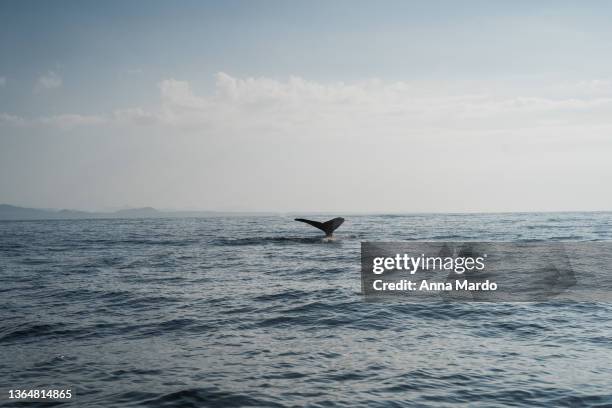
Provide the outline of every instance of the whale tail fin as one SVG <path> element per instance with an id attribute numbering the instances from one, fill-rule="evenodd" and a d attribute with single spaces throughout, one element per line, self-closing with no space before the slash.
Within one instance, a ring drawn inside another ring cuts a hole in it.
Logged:
<path id="1" fill-rule="evenodd" d="M 331 220 L 321 223 L 321 222 L 304 219 L 300 218 L 296 218 L 295 221 L 303 222 L 313 226 L 325 232 L 326 236 L 330 237 L 337 228 L 341 226 L 345 219 L 341 217 L 338 217 Z"/>

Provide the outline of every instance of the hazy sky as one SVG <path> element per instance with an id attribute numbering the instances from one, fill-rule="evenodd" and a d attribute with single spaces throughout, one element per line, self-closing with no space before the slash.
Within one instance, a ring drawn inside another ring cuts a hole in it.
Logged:
<path id="1" fill-rule="evenodd" d="M 92 209 L 144 206 L 171 209 L 368 212 L 459 211 L 612 210 L 612 2 L 513 1 L 396 1 L 194 1 L 0 1 L 0 8 L 0 203 L 37 207 Z"/>

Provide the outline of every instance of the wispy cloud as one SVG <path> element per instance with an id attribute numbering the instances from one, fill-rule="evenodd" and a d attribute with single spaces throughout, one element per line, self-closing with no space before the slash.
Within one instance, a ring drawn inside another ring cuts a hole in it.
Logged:
<path id="1" fill-rule="evenodd" d="M 0 112 L 0 125 L 6 125 L 18 127 L 27 125 L 27 121 L 23 118 L 19 116 L 6 113 L 7 112 Z"/>
<path id="2" fill-rule="evenodd" d="M 53 127 L 61 129 L 71 129 L 80 126 L 85 126 L 100 125 L 108 122 L 108 119 L 100 115 L 90 115 L 68 114 L 57 115 L 32 118 L 27 118 L 22 116 L 7 114 L 9 113 L 0 113 L 0 125 L 7 125 L 17 127 L 35 127 L 39 126 L 46 127 Z"/>
<path id="3" fill-rule="evenodd" d="M 0 87 L 4 87 L 5 86 L 7 81 L 6 77 L 2 76 L 0 76 Z"/>
<path id="4" fill-rule="evenodd" d="M 36 88 L 39 89 L 49 89 L 58 88 L 62 86 L 63 82 L 62 78 L 54 71 L 48 71 L 47 73 L 42 75 L 37 79 Z"/>
<path id="5" fill-rule="evenodd" d="M 76 127 L 108 124 L 117 125 L 153 125 L 208 130 L 207 134 L 230 132 L 240 132 L 254 136 L 265 132 L 283 133 L 287 135 L 314 134 L 363 134 L 368 132 L 397 135 L 424 132 L 524 129 L 538 127 L 572 125 L 612 125 L 612 96 L 599 92 L 610 84 L 605 80 L 583 81 L 579 83 L 535 90 L 528 94 L 499 89 L 489 83 L 428 83 L 404 81 L 383 81 L 378 79 L 349 83 L 342 82 L 326 83 L 291 77 L 283 81 L 270 78 L 238 78 L 221 72 L 216 75 L 214 91 L 203 95 L 196 94 L 187 80 L 167 79 L 159 83 L 160 98 L 157 108 L 149 109 L 134 107 L 96 115 L 83 115 L 75 113 L 29 119 L 5 114 L 0 119 L 0 123 L 24 126 L 52 126 L 66 129 Z M 51 72 L 40 83 L 47 87 L 59 86 L 61 79 Z M 570 89 L 594 89 L 598 91 L 587 94 L 575 92 L 575 97 Z M 564 95 L 555 94 L 554 89 L 563 89 Z"/>
<path id="6" fill-rule="evenodd" d="M 320 129 L 361 132 L 366 129 L 382 132 L 405 133 L 420 129 L 493 129 L 538 126 L 551 122 L 576 123 L 586 120 L 589 124 L 608 122 L 612 109 L 612 96 L 598 94 L 575 97 L 548 95 L 545 89 L 536 90 L 534 95 L 514 94 L 492 88 L 490 84 L 457 84 L 382 81 L 377 79 L 352 83 L 324 83 L 293 77 L 285 81 L 268 78 L 237 78 L 222 72 L 217 74 L 215 91 L 207 95 L 196 95 L 187 81 L 168 79 L 160 83 L 161 106 L 158 112 L 148 112 L 162 124 L 182 126 L 212 126 L 217 128 L 274 129 L 291 133 L 300 129 Z M 589 84 L 598 88 L 605 85 L 604 80 Z"/>

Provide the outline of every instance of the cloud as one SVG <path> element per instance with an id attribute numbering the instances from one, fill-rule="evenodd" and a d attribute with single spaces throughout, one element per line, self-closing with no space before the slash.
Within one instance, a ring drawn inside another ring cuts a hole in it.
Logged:
<path id="1" fill-rule="evenodd" d="M 189 82 L 172 78 L 163 80 L 158 85 L 160 102 L 153 108 L 133 107 L 95 115 L 84 115 L 73 113 L 32 119 L 16 117 L 6 113 L 2 123 L 23 126 L 51 126 L 66 129 L 82 126 L 117 125 L 174 127 L 205 131 L 206 135 L 240 134 L 252 137 L 275 133 L 291 137 L 358 134 L 399 135 L 467 131 L 492 131 L 567 126 L 612 124 L 612 96 L 598 92 L 593 94 L 567 93 L 567 86 L 562 96 L 545 87 L 516 91 L 491 82 L 461 82 L 385 81 L 374 79 L 349 83 L 341 82 L 322 83 L 294 76 L 284 80 L 262 77 L 237 78 L 221 71 L 215 77 L 215 88 L 207 94 L 197 94 Z M 609 84 L 602 79 L 573 84 L 581 89 L 603 89 Z M 48 87 L 62 83 L 51 71 L 42 82 Z"/>
<path id="2" fill-rule="evenodd" d="M 592 79 L 590 80 L 583 80 L 575 82 L 567 82 L 559 84 L 557 87 L 560 91 L 564 91 L 575 95 L 578 94 L 580 95 L 585 94 L 587 95 L 592 94 L 608 94 L 608 95 L 612 93 L 612 80 L 608 79 Z"/>
<path id="3" fill-rule="evenodd" d="M 90 126 L 108 123 L 108 119 L 104 116 L 96 115 L 63 114 L 59 115 L 40 117 L 32 119 L 16 115 L 12 115 L 4 112 L 5 113 L 0 113 L 0 125 L 5 125 L 17 127 L 35 127 L 39 126 L 46 127 L 53 127 L 66 130 L 81 126 Z"/>
<path id="4" fill-rule="evenodd" d="M 63 115 L 58 115 L 39 118 L 33 124 L 45 126 L 52 126 L 64 129 L 71 129 L 75 127 L 84 126 L 100 125 L 108 122 L 108 119 L 103 116 L 97 115 L 61 114 Z"/>
<path id="5" fill-rule="evenodd" d="M 0 125 L 6 125 L 18 127 L 23 126 L 26 124 L 26 120 L 20 116 L 9 114 L 5 112 L 0 112 Z"/>
<path id="6" fill-rule="evenodd" d="M 36 88 L 39 89 L 50 89 L 57 88 L 61 87 L 63 83 L 62 78 L 58 74 L 53 71 L 48 71 L 47 73 L 40 76 L 37 81 Z"/>
<path id="7" fill-rule="evenodd" d="M 192 91 L 189 83 L 185 81 L 180 81 L 173 79 L 169 79 L 160 82 L 159 85 L 162 102 L 166 107 L 170 106 L 174 108 L 190 110 L 203 110 L 209 107 L 209 106 L 205 98 L 196 96 Z"/>
<path id="8" fill-rule="evenodd" d="M 0 76 L 0 87 L 4 87 L 5 86 L 7 81 L 6 77 L 2 76 Z"/>
<path id="9" fill-rule="evenodd" d="M 123 109 L 114 111 L 112 117 L 109 121 L 120 124 L 126 124 L 149 125 L 154 124 L 158 122 L 158 118 L 156 114 L 147 111 L 141 108 L 131 108 L 127 109 Z"/>
<path id="10" fill-rule="evenodd" d="M 196 95 L 188 82 L 174 79 L 163 80 L 159 85 L 161 101 L 159 112 L 149 112 L 160 124 L 188 127 L 222 128 L 226 130 L 261 130 L 285 132 L 292 135 L 299 131 L 353 132 L 360 133 L 367 129 L 381 133 L 399 134 L 425 130 L 492 129 L 537 126 L 548 123 L 608 122 L 612 109 L 612 98 L 604 95 L 588 97 L 557 97 L 553 95 L 514 95 L 499 91 L 487 83 L 455 84 L 400 81 L 390 82 L 376 79 L 351 83 L 323 83 L 292 76 L 284 81 L 268 78 L 237 78 L 222 72 L 217 74 L 214 91 L 207 95 Z"/>

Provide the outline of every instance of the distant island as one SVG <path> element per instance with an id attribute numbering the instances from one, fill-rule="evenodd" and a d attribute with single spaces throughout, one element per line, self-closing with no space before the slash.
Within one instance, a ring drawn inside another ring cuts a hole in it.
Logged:
<path id="1" fill-rule="evenodd" d="M 0 220 L 41 220 L 64 219 L 118 219 L 151 218 L 175 218 L 198 217 L 232 216 L 261 215 L 275 215 L 271 213 L 226 212 L 209 211 L 164 211 L 149 207 L 126 209 L 119 210 L 111 212 L 94 212 L 66 209 L 57 210 L 51 209 L 41 209 L 21 207 L 5 204 L 0 204 Z"/>

